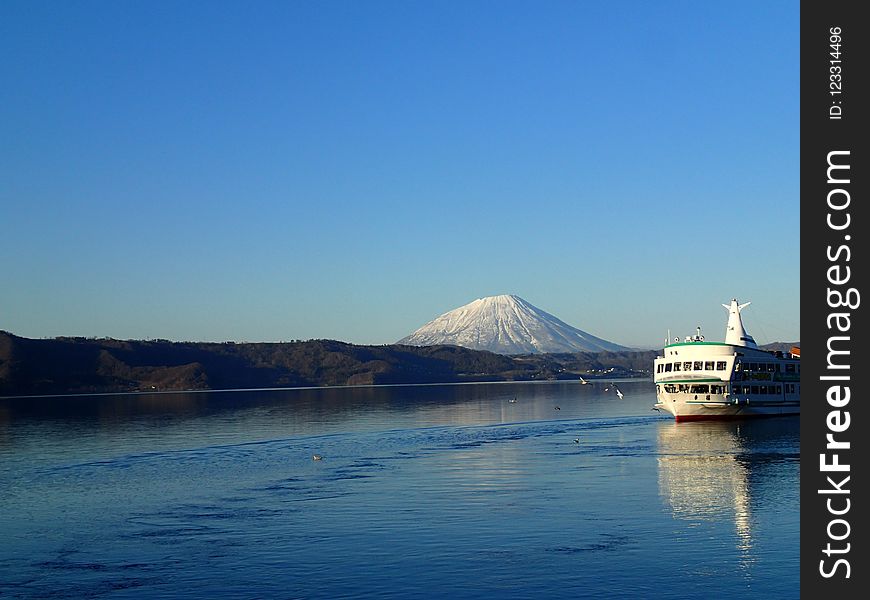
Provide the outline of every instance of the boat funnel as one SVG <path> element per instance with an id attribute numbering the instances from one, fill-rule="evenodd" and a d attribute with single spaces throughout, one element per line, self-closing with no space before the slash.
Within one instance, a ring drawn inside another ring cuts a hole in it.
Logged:
<path id="1" fill-rule="evenodd" d="M 725 343 L 729 344 L 754 348 L 758 347 L 752 336 L 747 333 L 743 325 L 740 312 L 751 303 L 749 302 L 740 305 L 736 299 L 732 299 L 730 305 L 721 305 L 729 311 L 729 317 L 726 330 Z"/>

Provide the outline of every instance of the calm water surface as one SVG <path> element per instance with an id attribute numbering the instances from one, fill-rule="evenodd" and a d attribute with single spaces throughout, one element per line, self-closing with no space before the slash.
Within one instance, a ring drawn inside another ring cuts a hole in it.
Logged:
<path id="1" fill-rule="evenodd" d="M 678 424 L 651 411 L 655 389 L 650 381 L 621 381 L 622 401 L 602 384 L 554 383 L 455 385 L 0 400 L 0 598 L 327 598 L 350 597 L 417 598 L 798 598 L 799 419 L 785 418 L 743 422 Z"/>

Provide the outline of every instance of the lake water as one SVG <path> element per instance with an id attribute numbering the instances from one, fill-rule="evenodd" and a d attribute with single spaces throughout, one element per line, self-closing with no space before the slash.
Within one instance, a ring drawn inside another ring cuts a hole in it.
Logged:
<path id="1" fill-rule="evenodd" d="M 651 381 L 624 381 L 622 401 L 600 384 L 583 386 L 573 382 L 454 385 L 79 397 L 0 400 L 0 597 L 21 598 L 696 598 L 797 598 L 799 594 L 799 418 L 789 417 L 745 422 L 678 423 L 649 409 L 655 400 Z"/>

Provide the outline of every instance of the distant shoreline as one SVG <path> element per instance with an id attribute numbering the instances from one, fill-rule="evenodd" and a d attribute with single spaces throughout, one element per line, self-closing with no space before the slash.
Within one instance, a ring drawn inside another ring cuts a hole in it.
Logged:
<path id="1" fill-rule="evenodd" d="M 104 396 L 130 396 L 184 394 L 194 393 L 201 394 L 214 393 L 292 391 L 342 389 L 388 388 L 399 387 L 429 387 L 446 386 L 531 384 L 535 385 L 556 384 L 574 384 L 581 385 L 579 379 L 567 379 L 535 380 L 507 380 L 452 382 L 373 384 L 322 386 L 312 386 L 256 388 L 216 389 L 190 389 L 87 393 L 67 393 L 32 395 L 14 395 L 0 396 L 0 400 L 55 398 L 97 397 Z M 609 382 L 621 383 L 633 381 L 652 381 L 651 375 L 642 377 L 626 377 L 587 379 L 590 383 L 595 382 Z"/>
<path id="2" fill-rule="evenodd" d="M 332 340 L 314 340 L 279 343 L 241 343 L 183 342 L 77 338 L 31 339 L 0 331 L 0 398 L 76 397 L 101 395 L 179 393 L 371 387 L 376 386 L 437 385 L 551 381 L 633 379 L 650 377 L 657 350 L 636 350 L 523 355 L 509 356 L 448 345 L 432 346 L 387 345 L 363 346 Z"/>

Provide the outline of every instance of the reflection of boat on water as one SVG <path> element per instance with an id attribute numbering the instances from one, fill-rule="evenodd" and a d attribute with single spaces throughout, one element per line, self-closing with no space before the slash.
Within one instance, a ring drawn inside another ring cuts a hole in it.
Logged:
<path id="1" fill-rule="evenodd" d="M 740 304 L 734 298 L 729 305 L 723 305 L 730 313 L 724 342 L 706 342 L 698 329 L 697 334 L 682 341 L 678 338 L 664 347 L 663 354 L 654 360 L 657 401 L 655 408 L 665 410 L 674 415 L 677 421 L 708 419 L 800 414 L 800 371 L 799 348 L 788 353 L 764 351 L 745 330 L 739 313 L 750 303 Z"/>
<path id="2" fill-rule="evenodd" d="M 795 478 L 799 462 L 799 422 L 796 418 L 747 422 L 712 422 L 681 425 L 662 421 L 658 431 L 658 471 L 659 493 L 676 519 L 692 521 L 733 522 L 738 550 L 747 554 L 753 545 L 753 512 L 776 506 L 797 506 Z"/>
<path id="3" fill-rule="evenodd" d="M 752 559 L 753 535 L 750 495 L 749 470 L 738 458 L 743 446 L 740 439 L 739 424 L 718 422 L 683 425 L 665 422 L 660 426 L 658 437 L 658 475 L 660 496 L 668 505 L 676 520 L 733 523 L 736 547 L 746 563 Z"/>
<path id="4" fill-rule="evenodd" d="M 672 423 L 665 423 L 659 428 L 658 443 L 659 449 L 658 466 L 660 496 L 669 504 L 675 518 L 695 520 L 721 520 L 724 516 L 733 519 L 741 546 L 751 547 L 751 526 L 747 468 L 737 458 L 741 445 L 736 424 L 713 423 L 686 427 L 679 427 Z"/>

